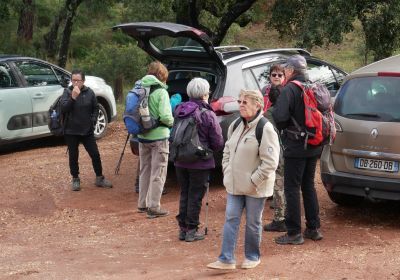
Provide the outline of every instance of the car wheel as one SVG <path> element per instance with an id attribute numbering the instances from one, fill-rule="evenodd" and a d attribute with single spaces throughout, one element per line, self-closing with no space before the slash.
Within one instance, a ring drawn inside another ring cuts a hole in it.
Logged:
<path id="1" fill-rule="evenodd" d="M 106 133 L 106 132 L 108 125 L 108 120 L 107 113 L 104 107 L 100 104 L 99 105 L 99 113 L 95 127 L 94 131 L 94 135 L 96 139 L 99 139 L 103 137 Z"/>
<path id="2" fill-rule="evenodd" d="M 362 203 L 364 199 L 365 198 L 357 196 L 345 194 L 332 192 L 328 192 L 329 198 L 334 202 L 339 205 L 348 206 L 356 206 Z"/>

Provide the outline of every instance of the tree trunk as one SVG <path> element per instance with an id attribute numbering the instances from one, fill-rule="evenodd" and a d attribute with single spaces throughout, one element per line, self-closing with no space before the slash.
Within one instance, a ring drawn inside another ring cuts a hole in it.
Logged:
<path id="1" fill-rule="evenodd" d="M 114 82 L 114 94 L 115 98 L 117 101 L 121 101 L 123 94 L 123 77 L 121 76 L 117 76 Z"/>
<path id="2" fill-rule="evenodd" d="M 63 6 L 55 18 L 48 33 L 47 33 L 43 36 L 44 40 L 44 47 L 46 51 L 48 57 L 54 59 L 56 56 L 58 49 L 57 40 L 59 27 L 62 22 L 65 21 L 67 14 L 66 10 Z"/>
<path id="3" fill-rule="evenodd" d="M 81 4 L 83 0 L 66 0 L 66 6 L 67 14 L 64 29 L 62 35 L 62 39 L 59 52 L 58 65 L 61 67 L 65 68 L 66 63 L 67 61 L 69 45 L 71 33 L 72 33 L 73 21 L 75 17 L 77 8 Z"/>
<path id="4" fill-rule="evenodd" d="M 17 33 L 18 38 L 23 40 L 26 41 L 31 41 L 33 37 L 34 13 L 35 14 L 34 0 L 23 0 L 22 7 L 21 7 Z"/>

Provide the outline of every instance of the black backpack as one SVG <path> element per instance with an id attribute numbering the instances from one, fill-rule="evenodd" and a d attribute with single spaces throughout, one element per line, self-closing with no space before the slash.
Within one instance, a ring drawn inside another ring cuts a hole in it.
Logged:
<path id="1" fill-rule="evenodd" d="M 61 99 L 62 95 L 60 95 L 50 107 L 48 111 L 48 127 L 51 133 L 52 134 L 56 136 L 63 136 L 64 134 L 64 128 L 67 116 L 65 113 L 62 113 L 61 108 Z"/>
<path id="2" fill-rule="evenodd" d="M 263 117 L 262 117 L 257 124 L 256 129 L 256 133 L 255 131 L 257 142 L 258 140 L 258 145 L 262 144 L 261 143 L 262 138 L 263 134 L 263 129 L 266 123 L 269 122 L 267 118 Z M 232 132 L 236 129 L 242 120 L 240 117 L 237 119 L 236 119 L 235 123 L 234 123 Z"/>
<path id="3" fill-rule="evenodd" d="M 170 160 L 174 161 L 185 162 L 195 162 L 201 160 L 205 160 L 213 157 L 213 151 L 207 147 L 201 144 L 198 133 L 197 123 L 194 115 L 199 113 L 198 110 L 200 110 L 200 114 L 208 110 L 202 107 L 201 111 L 198 107 L 191 115 L 184 118 L 175 117 L 174 123 L 171 134 L 170 139 Z"/>

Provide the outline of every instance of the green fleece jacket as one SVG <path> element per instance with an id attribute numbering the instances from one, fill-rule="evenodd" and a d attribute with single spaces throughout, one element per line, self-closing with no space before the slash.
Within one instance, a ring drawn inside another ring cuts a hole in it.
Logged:
<path id="1" fill-rule="evenodd" d="M 153 75 L 146 75 L 142 80 L 142 85 L 145 87 L 149 87 L 153 85 L 160 85 L 161 87 L 153 91 L 149 96 L 149 109 L 150 113 L 153 117 L 158 119 L 162 125 L 137 136 L 140 142 L 150 142 L 160 140 L 168 139 L 170 135 L 170 129 L 167 127 L 172 127 L 174 121 L 171 109 L 169 96 L 167 90 L 167 86 L 161 82 Z"/>

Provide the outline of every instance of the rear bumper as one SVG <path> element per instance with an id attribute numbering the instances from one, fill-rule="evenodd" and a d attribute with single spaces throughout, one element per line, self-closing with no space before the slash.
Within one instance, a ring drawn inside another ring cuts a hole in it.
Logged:
<path id="1" fill-rule="evenodd" d="M 400 200 L 400 180 L 377 177 L 358 175 L 341 172 L 333 172 L 331 173 L 321 173 L 321 178 L 324 185 L 328 192 L 332 192 L 353 195 L 368 198 L 375 199 L 396 200 Z"/>

